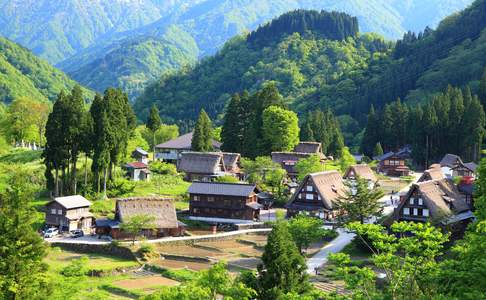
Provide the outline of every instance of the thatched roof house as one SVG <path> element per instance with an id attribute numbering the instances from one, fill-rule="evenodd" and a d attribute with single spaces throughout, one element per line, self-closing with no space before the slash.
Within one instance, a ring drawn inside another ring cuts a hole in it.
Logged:
<path id="1" fill-rule="evenodd" d="M 225 171 L 226 171 L 223 156 L 221 153 L 214 153 L 192 152 L 183 152 L 179 161 L 177 168 L 179 172 L 186 172 L 186 179 L 190 180 L 194 180 L 198 179 L 203 180 L 208 180 L 214 177 L 224 175 Z"/>
<path id="2" fill-rule="evenodd" d="M 298 142 L 300 143 L 296 145 L 294 149 L 294 152 L 305 153 L 318 154 L 322 154 L 322 144 L 318 142 Z"/>
<path id="3" fill-rule="evenodd" d="M 472 217 L 469 207 L 453 182 L 449 179 L 439 179 L 420 182 L 412 185 L 407 194 L 403 197 L 401 202 L 395 212 L 395 220 L 420 221 L 430 221 L 431 219 L 439 221 L 444 224 L 450 224 L 452 219 L 456 222 L 463 221 L 458 217 L 459 213 L 464 219 L 468 219 Z"/>
<path id="4" fill-rule="evenodd" d="M 445 178 L 445 176 L 440 167 L 441 166 L 436 164 L 430 167 L 427 171 L 426 169 L 420 178 L 419 178 L 417 182 L 421 182 L 433 180 L 441 180 Z"/>
<path id="5" fill-rule="evenodd" d="M 307 153 L 295 152 L 272 152 L 271 155 L 272 161 L 281 165 L 282 168 L 286 170 L 289 177 L 293 177 L 297 176 L 297 171 L 295 170 L 295 166 L 299 160 L 304 159 L 309 157 L 314 154 Z"/>
<path id="6" fill-rule="evenodd" d="M 312 215 L 327 219 L 331 219 L 336 215 L 333 211 L 334 206 L 333 204 L 340 196 L 344 196 L 346 188 L 342 177 L 339 172 L 334 170 L 323 172 L 313 173 L 306 176 L 294 193 L 286 206 L 288 210 L 288 215 L 292 216 L 302 211 L 308 212 Z"/>
<path id="7" fill-rule="evenodd" d="M 356 177 L 359 177 L 367 180 L 371 182 L 376 182 L 377 178 L 375 174 L 371 168 L 366 164 L 356 164 L 358 165 L 353 165 L 348 168 L 345 173 L 343 177 L 346 179 L 356 179 Z"/>

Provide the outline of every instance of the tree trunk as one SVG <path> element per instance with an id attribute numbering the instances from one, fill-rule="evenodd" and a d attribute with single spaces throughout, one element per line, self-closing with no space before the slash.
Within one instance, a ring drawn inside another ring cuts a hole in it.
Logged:
<path id="1" fill-rule="evenodd" d="M 109 166 L 109 176 L 108 174 L 109 180 L 113 180 L 113 162 L 110 161 Z"/>
<path id="2" fill-rule="evenodd" d="M 155 142 L 155 132 L 154 130 L 153 137 L 153 161 L 155 161 L 155 145 L 156 147 Z"/>
<path id="3" fill-rule="evenodd" d="M 64 194 L 65 178 L 66 175 L 65 166 L 62 166 L 61 176 L 62 176 L 61 180 L 60 195 L 63 196 Z"/>
<path id="4" fill-rule="evenodd" d="M 104 198 L 106 198 L 106 194 L 107 180 L 107 169 L 105 166 L 104 171 L 104 177 L 103 188 Z"/>
<path id="5" fill-rule="evenodd" d="M 84 181 L 85 191 L 87 187 L 87 176 L 88 172 L 87 170 L 88 156 L 86 152 L 85 154 L 85 163 L 84 167 L 85 171 L 84 177 Z"/>
<path id="6" fill-rule="evenodd" d="M 72 191 L 75 196 L 77 193 L 77 154 L 76 157 L 73 157 L 72 174 Z"/>
<path id="7" fill-rule="evenodd" d="M 58 179 L 59 172 L 58 168 L 56 165 L 55 172 L 55 195 L 56 197 L 59 196 L 59 177 Z"/>

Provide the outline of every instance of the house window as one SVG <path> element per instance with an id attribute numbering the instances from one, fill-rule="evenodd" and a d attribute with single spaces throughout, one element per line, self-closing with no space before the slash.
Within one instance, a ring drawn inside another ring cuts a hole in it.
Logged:
<path id="1" fill-rule="evenodd" d="M 413 215 L 418 216 L 418 210 L 419 209 L 415 208 L 413 210 Z"/>
<path id="2" fill-rule="evenodd" d="M 209 196 L 207 199 L 208 202 L 214 202 L 215 198 L 213 196 Z"/>
<path id="3" fill-rule="evenodd" d="M 418 198 L 418 205 L 423 205 L 423 199 L 422 198 Z"/>
<path id="4" fill-rule="evenodd" d="M 384 163 L 384 165 L 388 166 L 390 163 L 390 161 L 389 160 L 385 160 Z"/>
<path id="5" fill-rule="evenodd" d="M 423 216 L 428 217 L 429 215 L 429 210 L 427 209 L 423 209 L 422 214 L 423 212 Z"/>
<path id="6" fill-rule="evenodd" d="M 313 187 L 310 185 L 309 184 L 306 188 L 308 192 L 312 192 L 313 191 Z"/>
<path id="7" fill-rule="evenodd" d="M 409 202 L 411 204 L 409 205 L 414 205 L 414 198 L 410 198 Z"/>
<path id="8" fill-rule="evenodd" d="M 193 213 L 195 214 L 199 213 L 199 209 L 197 208 L 193 208 Z"/>
<path id="9" fill-rule="evenodd" d="M 196 195 L 193 196 L 193 201 L 200 201 L 200 197 Z"/>
<path id="10" fill-rule="evenodd" d="M 56 214 L 56 209 L 51 209 L 51 214 Z"/>
<path id="11" fill-rule="evenodd" d="M 403 208 L 403 215 L 410 215 L 410 209 L 408 208 Z"/>
<path id="12" fill-rule="evenodd" d="M 62 210 L 59 209 L 58 212 L 59 215 L 62 215 Z"/>
<path id="13" fill-rule="evenodd" d="M 313 200 L 314 199 L 314 195 L 312 194 L 306 194 L 306 200 Z"/>

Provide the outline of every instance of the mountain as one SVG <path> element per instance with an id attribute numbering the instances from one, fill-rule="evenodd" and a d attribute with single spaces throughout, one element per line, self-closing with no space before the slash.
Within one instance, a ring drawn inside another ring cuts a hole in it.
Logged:
<path id="1" fill-rule="evenodd" d="M 359 128 L 356 122 L 364 122 L 371 103 L 378 109 L 399 97 L 413 103 L 424 101 L 451 84 L 458 86 L 471 86 L 476 92 L 477 83 L 486 64 L 486 0 L 478 0 L 462 12 L 445 18 L 435 30 L 428 29 L 419 34 L 409 33 L 395 44 L 386 42 L 376 34 L 352 34 L 344 39 L 329 39 L 329 34 L 322 34 L 328 27 L 326 22 L 309 22 L 317 12 L 299 11 L 283 15 L 271 23 L 246 36 L 239 36 L 226 43 L 217 54 L 202 61 L 192 69 L 164 76 L 158 81 L 150 85 L 137 100 L 134 107 L 138 115 L 143 118 L 153 103 L 157 105 L 163 117 L 170 121 L 185 122 L 194 118 L 203 107 L 213 119 L 219 119 L 231 94 L 245 90 L 256 90 L 266 81 L 275 81 L 289 106 L 300 114 L 315 108 L 331 108 L 350 127 Z M 309 26 L 304 30 L 295 26 L 302 20 Z M 347 16 L 337 23 L 352 22 L 352 18 Z M 256 44 L 251 37 L 264 36 Z"/>
<path id="2" fill-rule="evenodd" d="M 390 39 L 398 39 L 408 30 L 423 29 L 426 25 L 434 26 L 445 16 L 466 6 L 472 0 L 432 0 L 428 1 L 412 0 L 207 0 L 117 0 L 110 1 L 91 0 L 0 0 L 0 34 L 18 42 L 48 60 L 80 82 L 98 91 L 102 91 L 109 86 L 123 87 L 133 98 L 140 93 L 149 81 L 174 68 L 192 64 L 199 58 L 214 54 L 227 40 L 240 33 L 254 29 L 275 17 L 289 11 L 301 8 L 332 11 L 342 11 L 358 17 L 363 32 L 377 32 Z"/>
<path id="3" fill-rule="evenodd" d="M 7 39 L 0 37 L 0 102 L 10 102 L 17 97 L 26 96 L 41 101 L 54 100 L 61 90 L 69 90 L 73 88 L 76 83 L 65 74 L 52 66 L 46 61 L 37 57 L 28 50 Z M 84 89 L 85 95 L 91 98 L 94 96 L 94 92 Z"/>

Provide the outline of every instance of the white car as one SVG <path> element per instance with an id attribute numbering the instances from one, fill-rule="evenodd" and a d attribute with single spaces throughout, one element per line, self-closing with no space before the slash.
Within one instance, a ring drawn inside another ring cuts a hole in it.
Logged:
<path id="1" fill-rule="evenodd" d="M 59 232 L 57 228 L 50 228 L 46 230 L 44 234 L 44 238 L 51 238 L 59 234 Z"/>

